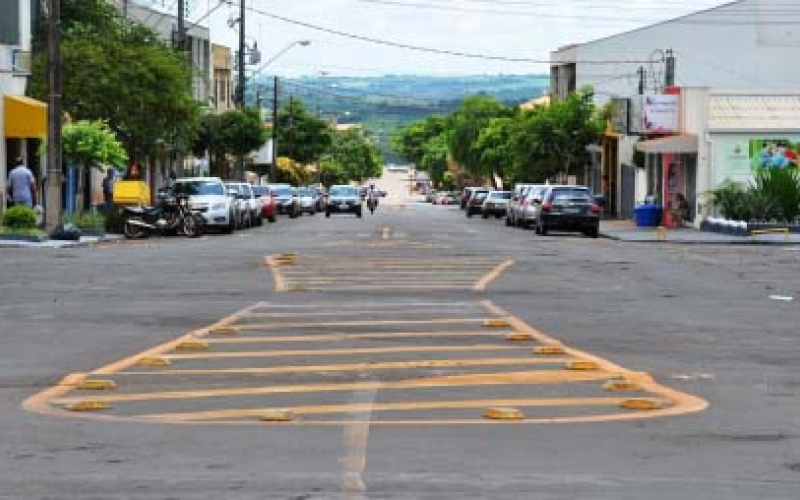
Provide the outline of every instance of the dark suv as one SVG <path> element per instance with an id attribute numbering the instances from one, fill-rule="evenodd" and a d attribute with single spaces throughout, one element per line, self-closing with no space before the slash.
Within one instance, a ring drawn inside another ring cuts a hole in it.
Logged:
<path id="1" fill-rule="evenodd" d="M 579 231 L 592 238 L 597 238 L 599 233 L 600 208 L 588 188 L 580 186 L 550 186 L 545 190 L 538 208 L 538 216 L 535 221 L 537 234 L 546 235 L 550 230 Z"/>

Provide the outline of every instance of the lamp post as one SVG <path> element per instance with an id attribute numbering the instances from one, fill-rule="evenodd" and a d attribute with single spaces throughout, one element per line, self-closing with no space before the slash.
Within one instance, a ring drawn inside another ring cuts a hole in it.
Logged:
<path id="1" fill-rule="evenodd" d="M 272 146 L 270 172 L 270 181 L 274 183 L 276 176 L 277 144 L 277 115 L 278 93 L 278 77 L 274 75 L 273 80 L 272 119 Z M 253 72 L 251 79 L 257 76 L 272 63 L 295 46 L 310 46 L 311 40 L 298 40 L 290 43 L 274 55 Z"/>

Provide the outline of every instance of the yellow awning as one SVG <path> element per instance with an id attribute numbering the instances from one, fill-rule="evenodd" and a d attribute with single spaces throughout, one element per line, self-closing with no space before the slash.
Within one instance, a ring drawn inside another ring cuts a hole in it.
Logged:
<path id="1" fill-rule="evenodd" d="M 4 102 L 5 138 L 44 138 L 47 134 L 47 104 L 37 100 L 25 96 L 15 95 L 4 95 Z"/>

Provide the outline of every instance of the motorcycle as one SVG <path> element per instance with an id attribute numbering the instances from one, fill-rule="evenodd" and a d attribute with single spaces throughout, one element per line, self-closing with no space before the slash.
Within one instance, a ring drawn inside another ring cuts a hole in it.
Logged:
<path id="1" fill-rule="evenodd" d="M 378 204 L 378 200 L 374 195 L 370 194 L 367 198 L 367 206 L 371 214 L 374 214 L 374 212 L 377 208 Z"/>
<path id="2" fill-rule="evenodd" d="M 124 237 L 132 239 L 144 238 L 154 234 L 164 235 L 173 234 L 182 234 L 190 238 L 195 238 L 202 235 L 204 226 L 204 219 L 200 214 L 190 210 L 188 203 L 188 196 L 184 195 L 173 196 L 169 195 L 161 195 L 157 205 L 153 207 L 135 206 L 127 206 L 123 208 L 124 223 L 123 227 Z"/>

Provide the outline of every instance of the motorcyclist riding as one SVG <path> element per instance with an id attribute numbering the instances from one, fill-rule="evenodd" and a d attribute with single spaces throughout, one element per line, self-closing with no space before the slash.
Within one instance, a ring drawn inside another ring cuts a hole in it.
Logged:
<path id="1" fill-rule="evenodd" d="M 371 213 L 373 213 L 377 207 L 378 203 L 378 194 L 375 188 L 374 183 L 371 183 L 367 192 L 367 206 Z"/>

